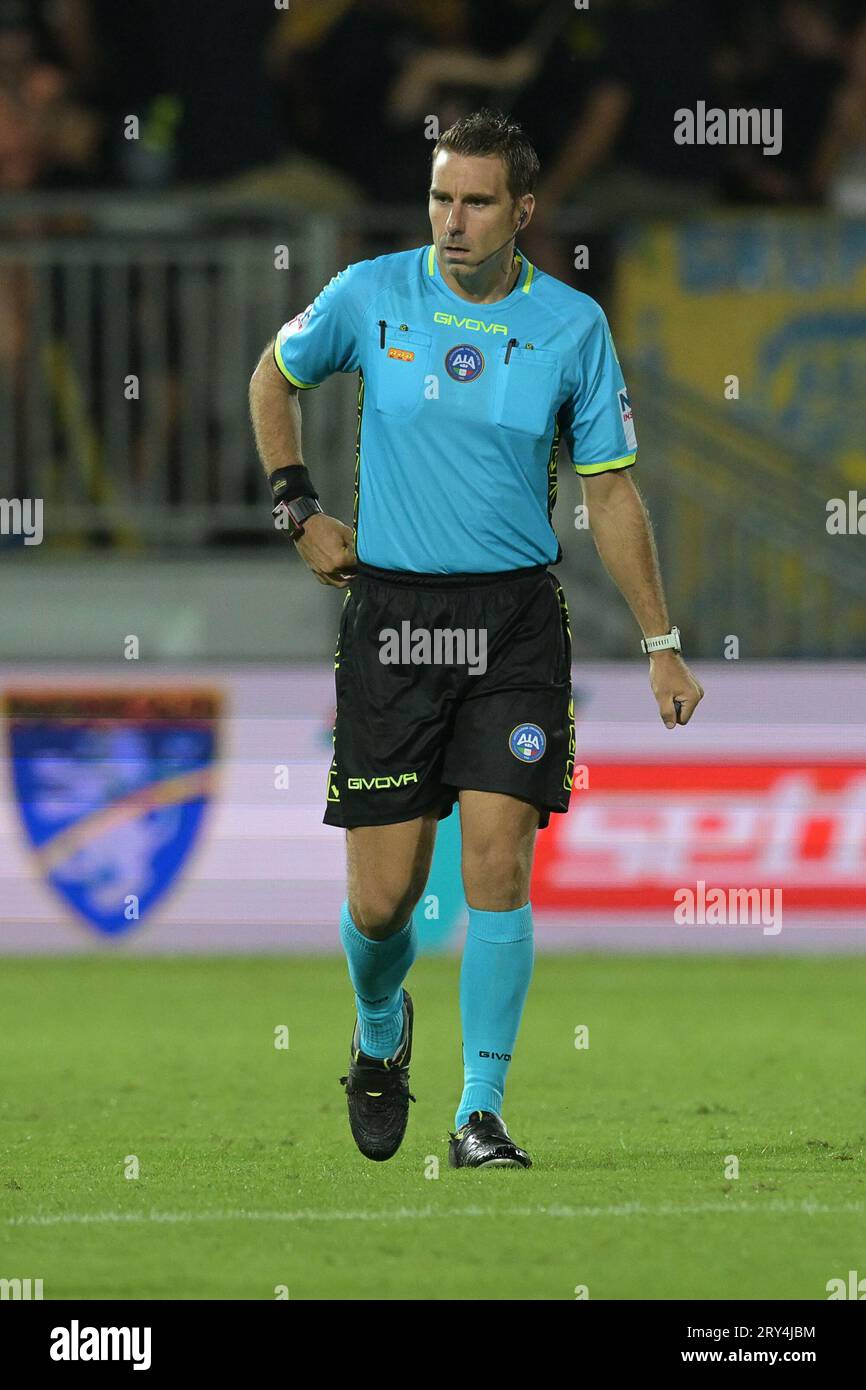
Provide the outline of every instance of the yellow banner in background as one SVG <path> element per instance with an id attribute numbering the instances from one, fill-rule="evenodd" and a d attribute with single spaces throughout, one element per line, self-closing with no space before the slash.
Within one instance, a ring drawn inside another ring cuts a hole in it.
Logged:
<path id="1" fill-rule="evenodd" d="M 647 225 L 628 234 L 618 262 L 615 323 L 618 341 L 630 361 L 705 397 L 714 410 L 733 409 L 741 425 L 750 423 L 773 436 L 778 444 L 820 466 L 834 465 L 853 487 L 866 482 L 866 222 L 802 214 L 721 214 L 685 223 Z M 731 400 L 731 377 L 737 377 L 738 399 Z"/>

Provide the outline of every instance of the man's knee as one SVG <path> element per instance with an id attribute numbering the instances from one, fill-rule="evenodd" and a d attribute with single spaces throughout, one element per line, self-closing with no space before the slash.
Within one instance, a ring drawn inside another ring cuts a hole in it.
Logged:
<path id="1" fill-rule="evenodd" d="M 532 868 L 532 845 L 518 845 L 500 842 L 464 845 L 462 866 L 464 886 L 469 905 L 492 910 L 509 910 L 521 906 L 527 901 Z"/>
<path id="2" fill-rule="evenodd" d="M 357 897 L 349 896 L 349 908 L 354 924 L 363 936 L 373 941 L 385 941 L 405 926 L 418 899 L 411 900 L 401 897 L 397 903 L 381 894 L 362 894 Z"/>
<path id="3" fill-rule="evenodd" d="M 347 839 L 348 899 L 352 919 L 362 935 L 374 940 L 383 940 L 399 931 L 407 922 L 424 889 L 429 875 L 436 830 L 436 818 L 431 814 L 417 820 L 392 826 L 365 827 L 349 832 Z"/>
<path id="4" fill-rule="evenodd" d="M 348 893 L 349 909 L 354 923 L 360 933 L 372 940 L 384 940 L 393 935 L 405 926 L 420 897 L 424 884 L 417 887 L 414 883 L 402 892 L 388 891 L 387 887 L 380 885 L 361 886 Z"/>

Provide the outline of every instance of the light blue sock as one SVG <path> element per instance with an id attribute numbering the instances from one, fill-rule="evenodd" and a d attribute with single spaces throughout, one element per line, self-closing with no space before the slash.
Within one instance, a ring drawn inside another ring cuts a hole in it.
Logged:
<path id="1" fill-rule="evenodd" d="M 374 941 L 359 932 L 351 917 L 348 901 L 344 901 L 341 912 L 340 934 L 347 957 L 350 978 L 355 990 L 356 1004 L 360 1025 L 360 1046 L 363 1053 L 374 1058 L 390 1057 L 399 1042 L 403 1025 L 402 1002 L 402 984 L 417 954 L 417 935 L 412 916 L 403 928 L 386 940 Z"/>
<path id="2" fill-rule="evenodd" d="M 517 1036 L 522 1012 L 533 970 L 534 948 L 531 905 L 528 901 L 523 907 L 503 912 L 469 909 L 469 922 L 461 969 L 460 998 L 463 1037 L 464 1089 L 455 1120 L 455 1128 L 459 1128 L 476 1109 L 501 1114 L 506 1074 Z"/>

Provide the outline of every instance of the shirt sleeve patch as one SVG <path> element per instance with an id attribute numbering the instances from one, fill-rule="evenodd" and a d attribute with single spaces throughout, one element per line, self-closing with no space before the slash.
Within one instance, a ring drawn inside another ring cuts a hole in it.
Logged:
<path id="1" fill-rule="evenodd" d="M 636 452 L 637 444 L 633 411 L 629 399 L 628 389 L 624 388 L 617 391 L 620 410 L 627 448 Z"/>
<path id="2" fill-rule="evenodd" d="M 311 316 L 314 306 L 310 304 L 300 313 L 286 323 L 281 329 L 279 335 L 280 346 L 282 346 L 289 337 L 301 331 Z"/>

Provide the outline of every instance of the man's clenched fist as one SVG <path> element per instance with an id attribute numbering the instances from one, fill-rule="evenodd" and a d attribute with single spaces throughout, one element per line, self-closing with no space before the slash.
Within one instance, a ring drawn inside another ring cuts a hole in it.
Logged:
<path id="1" fill-rule="evenodd" d="M 315 514 L 304 523 L 304 533 L 295 543 L 297 551 L 320 583 L 340 588 L 347 587 L 356 571 L 357 561 L 354 549 L 352 529 L 337 519 L 324 514 Z"/>
<path id="2" fill-rule="evenodd" d="M 679 654 L 672 651 L 664 651 L 652 655 L 650 666 L 650 683 L 659 707 L 660 715 L 666 727 L 672 729 L 689 721 L 704 693 L 703 688 L 693 676 Z"/>

